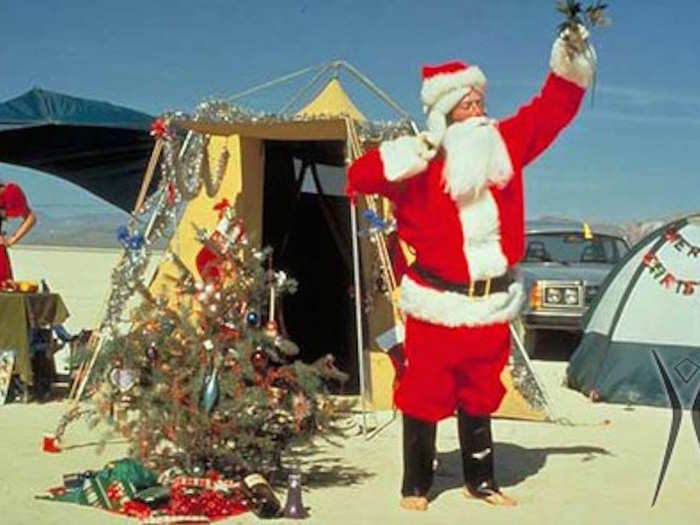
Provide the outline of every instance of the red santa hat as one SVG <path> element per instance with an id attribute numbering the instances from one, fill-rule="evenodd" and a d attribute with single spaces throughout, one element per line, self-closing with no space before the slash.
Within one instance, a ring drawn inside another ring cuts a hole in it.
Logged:
<path id="1" fill-rule="evenodd" d="M 446 128 L 446 116 L 459 102 L 462 98 L 473 90 L 477 91 L 483 95 L 486 87 L 486 77 L 477 65 L 469 65 L 460 61 L 453 61 L 434 66 L 427 65 L 423 67 L 422 72 L 423 79 L 421 93 L 421 97 L 427 117 L 426 123 L 429 131 L 433 136 L 435 145 L 440 143 Z"/>

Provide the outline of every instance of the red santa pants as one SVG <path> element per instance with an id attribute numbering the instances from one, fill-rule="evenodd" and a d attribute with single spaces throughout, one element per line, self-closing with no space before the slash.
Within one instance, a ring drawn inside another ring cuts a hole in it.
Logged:
<path id="1" fill-rule="evenodd" d="M 405 345 L 406 367 L 395 393 L 395 403 L 404 413 L 421 420 L 435 422 L 453 415 L 459 406 L 469 415 L 487 415 L 497 410 L 506 392 L 500 378 L 503 369 L 509 358 L 511 341 L 508 323 L 498 323 L 486 326 L 451 328 L 419 320 L 408 316 L 406 323 L 406 334 Z"/>

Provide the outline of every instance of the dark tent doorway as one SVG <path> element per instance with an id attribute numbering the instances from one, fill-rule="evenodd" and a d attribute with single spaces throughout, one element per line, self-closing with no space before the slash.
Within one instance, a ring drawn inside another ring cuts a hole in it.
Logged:
<path id="1" fill-rule="evenodd" d="M 339 368 L 349 374 L 348 383 L 337 386 L 339 394 L 357 394 L 359 390 L 359 369 L 357 360 L 353 284 L 350 212 L 348 199 L 341 193 L 344 182 L 343 143 L 335 143 L 266 141 L 265 146 L 265 161 L 263 199 L 263 246 L 271 246 L 274 250 L 274 267 L 286 272 L 300 283 L 296 294 L 285 296 L 282 308 L 283 328 L 300 349 L 300 358 L 306 362 L 311 362 L 329 353 L 333 355 Z"/>

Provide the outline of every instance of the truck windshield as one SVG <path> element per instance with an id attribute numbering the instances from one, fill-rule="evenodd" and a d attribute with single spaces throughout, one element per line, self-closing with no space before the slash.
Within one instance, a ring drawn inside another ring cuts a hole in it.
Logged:
<path id="1" fill-rule="evenodd" d="M 530 234 L 526 236 L 526 249 L 523 262 L 557 262 L 565 264 L 574 263 L 602 263 L 613 264 L 617 263 L 627 250 L 627 245 L 621 238 L 605 235 L 597 235 L 587 240 L 582 233 L 547 233 L 545 234 Z"/>

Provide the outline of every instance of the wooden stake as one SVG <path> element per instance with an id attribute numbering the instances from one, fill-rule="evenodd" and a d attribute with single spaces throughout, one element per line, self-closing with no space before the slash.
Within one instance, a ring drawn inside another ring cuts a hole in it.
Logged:
<path id="1" fill-rule="evenodd" d="M 164 144 L 164 139 L 160 138 L 156 140 L 143 180 L 141 187 L 134 209 L 133 214 L 137 214 L 144 203 L 148 189 L 152 180 L 158 160 Z"/>

